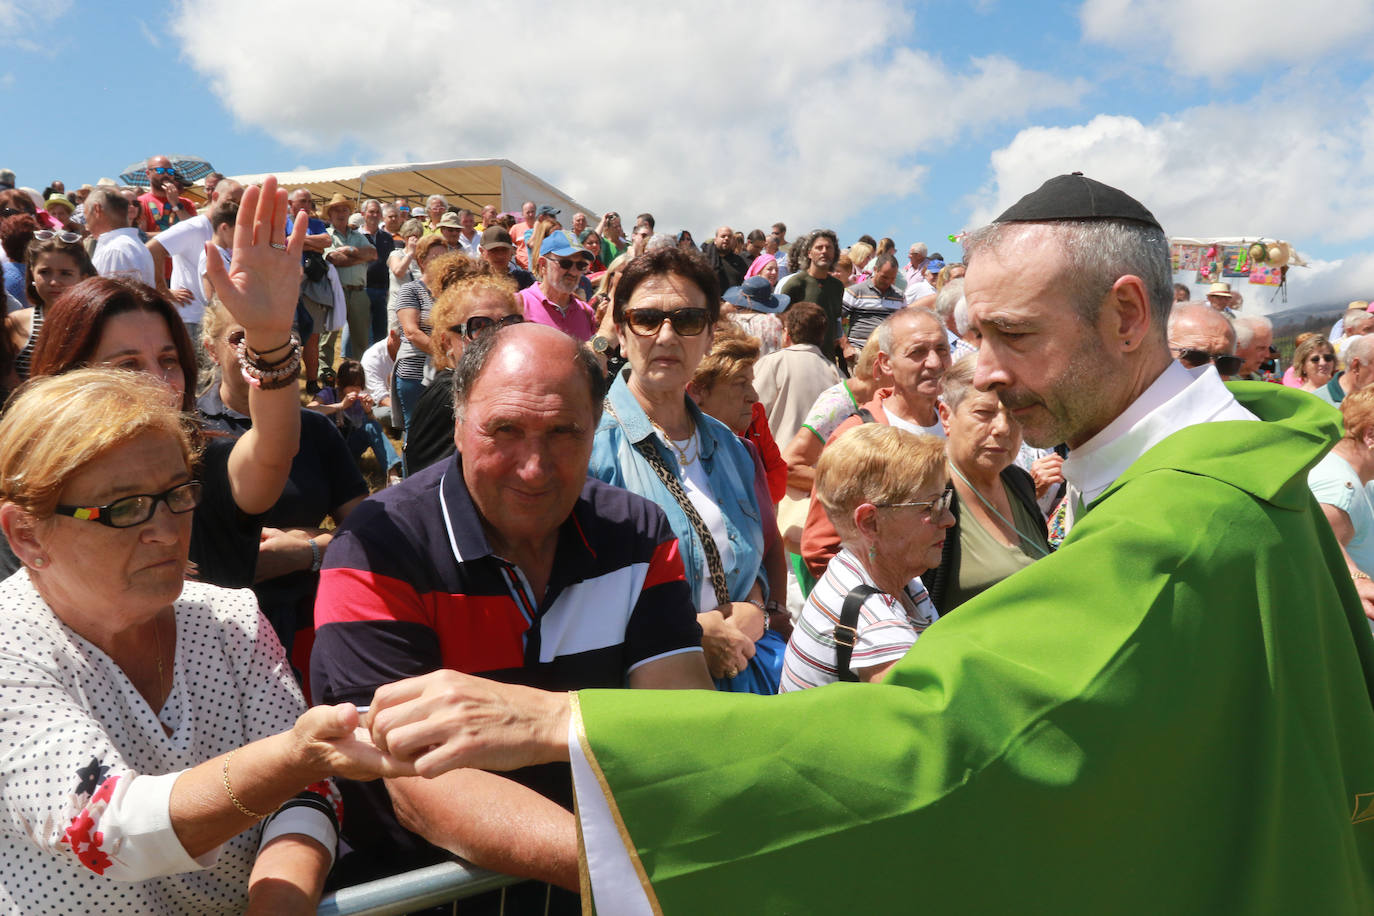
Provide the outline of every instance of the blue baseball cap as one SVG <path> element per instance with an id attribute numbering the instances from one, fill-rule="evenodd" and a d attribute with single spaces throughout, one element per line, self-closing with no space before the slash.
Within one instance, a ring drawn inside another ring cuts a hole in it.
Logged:
<path id="1" fill-rule="evenodd" d="M 591 259 L 591 253 L 585 248 L 579 245 L 576 240 L 568 231 L 558 230 L 552 233 L 543 240 L 540 250 L 540 256 L 568 257 L 579 254 L 584 255 Z"/>

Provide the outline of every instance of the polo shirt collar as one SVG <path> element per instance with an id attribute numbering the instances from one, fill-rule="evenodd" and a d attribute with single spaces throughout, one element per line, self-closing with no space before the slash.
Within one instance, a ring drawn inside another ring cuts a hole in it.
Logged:
<path id="1" fill-rule="evenodd" d="M 455 452 L 440 482 L 439 493 L 442 513 L 450 547 L 456 562 L 463 563 L 486 557 L 497 557 L 486 536 L 480 516 L 473 502 L 462 472 L 461 456 Z M 571 569 L 586 569 L 584 558 L 596 558 L 585 534 L 585 528 L 578 515 L 587 505 L 586 489 L 592 484 L 589 477 L 570 515 L 559 526 L 554 575 L 550 580 L 551 585 L 557 577 L 557 568 L 571 562 Z"/>

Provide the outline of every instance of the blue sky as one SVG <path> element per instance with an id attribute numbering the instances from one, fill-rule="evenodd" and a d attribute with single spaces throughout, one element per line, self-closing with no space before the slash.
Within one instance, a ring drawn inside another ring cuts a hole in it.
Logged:
<path id="1" fill-rule="evenodd" d="M 0 26 L 11 40 L 0 63 L 0 87 L 13 124 L 27 125 L 0 148 L 0 163 L 38 189 L 58 176 L 74 188 L 158 151 L 202 154 L 227 174 L 388 161 L 496 156 L 512 159 L 595 209 L 654 210 L 664 228 L 690 227 L 700 239 L 722 221 L 745 230 L 783 218 L 794 232 L 830 224 L 846 243 L 863 232 L 959 253 L 944 236 L 979 224 L 1053 174 L 1080 169 L 1137 195 L 1175 235 L 1257 235 L 1290 239 L 1315 266 L 1290 275 L 1290 303 L 1374 294 L 1374 151 L 1369 150 L 1374 10 L 1334 0 L 1309 0 L 1299 20 L 1278 0 L 1252 0 L 1234 24 L 1221 4 L 1209 13 L 1184 0 L 901 2 L 890 0 L 732 4 L 689 0 L 606 11 L 562 5 L 397 0 L 385 8 L 362 0 L 111 2 L 0 0 Z"/>

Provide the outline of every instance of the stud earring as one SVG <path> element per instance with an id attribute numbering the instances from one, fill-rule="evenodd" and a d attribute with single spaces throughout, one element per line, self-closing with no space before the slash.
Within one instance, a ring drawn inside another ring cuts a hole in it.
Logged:
<path id="1" fill-rule="evenodd" d="M 42 569 L 46 564 L 46 558 L 40 555 L 33 559 L 32 564 L 35 568 Z"/>

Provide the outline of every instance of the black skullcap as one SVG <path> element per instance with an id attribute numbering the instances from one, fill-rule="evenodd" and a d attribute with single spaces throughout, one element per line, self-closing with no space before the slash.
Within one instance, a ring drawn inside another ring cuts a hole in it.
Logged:
<path id="1" fill-rule="evenodd" d="M 1036 190 L 1023 197 L 995 219 L 994 223 L 1017 222 L 1043 222 L 1061 220 L 1117 219 L 1138 222 L 1163 231 L 1155 217 L 1139 202 L 1120 190 L 1086 177 L 1080 172 L 1050 178 Z"/>

